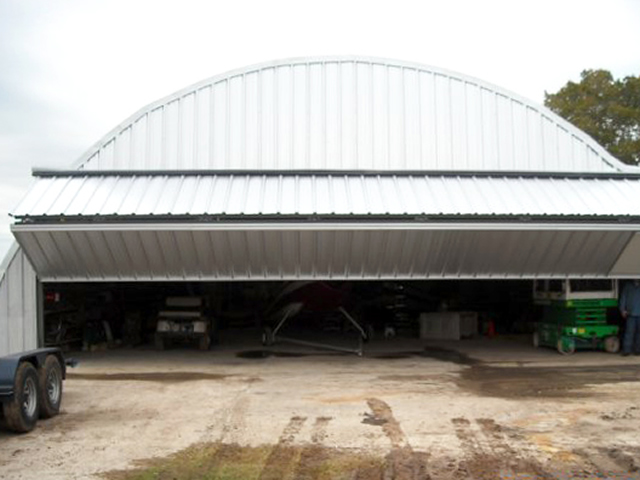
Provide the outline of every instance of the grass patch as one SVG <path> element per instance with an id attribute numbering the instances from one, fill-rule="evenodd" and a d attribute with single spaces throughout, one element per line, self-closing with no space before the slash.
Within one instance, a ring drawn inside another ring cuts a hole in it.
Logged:
<path id="1" fill-rule="evenodd" d="M 360 473 L 366 474 L 366 478 L 376 478 L 384 469 L 385 459 L 363 454 L 357 451 L 344 449 L 336 449 L 315 445 L 288 446 L 270 445 L 255 447 L 242 447 L 236 444 L 208 443 L 194 445 L 167 457 L 150 459 L 139 462 L 139 466 L 132 469 L 107 472 L 101 476 L 108 480 L 259 480 L 305 478 L 324 480 L 343 479 L 352 479 Z"/>

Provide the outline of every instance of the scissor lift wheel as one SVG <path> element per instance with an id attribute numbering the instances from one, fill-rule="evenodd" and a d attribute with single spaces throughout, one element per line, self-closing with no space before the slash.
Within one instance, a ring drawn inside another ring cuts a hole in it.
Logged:
<path id="1" fill-rule="evenodd" d="M 611 353 L 617 353 L 620 349 L 620 341 L 618 337 L 616 336 L 609 336 L 605 338 L 604 343 L 604 348 L 606 352 Z"/>
<path id="2" fill-rule="evenodd" d="M 564 355 L 570 355 L 575 353 L 576 347 L 575 339 L 563 337 L 560 337 L 557 342 L 557 348 L 558 352 Z"/>

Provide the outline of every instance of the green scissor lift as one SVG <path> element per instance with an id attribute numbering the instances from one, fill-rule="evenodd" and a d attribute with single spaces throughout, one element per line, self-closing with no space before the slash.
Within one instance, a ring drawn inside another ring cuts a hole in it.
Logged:
<path id="1" fill-rule="evenodd" d="M 611 353 L 618 352 L 620 345 L 617 326 L 607 324 L 607 309 L 617 307 L 617 282 L 613 280 L 564 280 L 560 281 L 545 281 L 543 288 L 535 282 L 534 298 L 537 303 L 544 306 L 543 320 L 537 323 L 533 338 L 534 346 L 545 346 L 556 348 L 561 354 L 572 354 L 578 349 L 587 349 L 604 350 Z M 591 287 L 597 290 L 587 290 Z"/>

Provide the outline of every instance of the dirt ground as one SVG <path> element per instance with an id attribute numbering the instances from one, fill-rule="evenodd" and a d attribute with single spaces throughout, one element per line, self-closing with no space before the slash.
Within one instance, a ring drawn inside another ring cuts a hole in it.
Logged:
<path id="1" fill-rule="evenodd" d="M 350 479 L 561 479 L 584 478 L 640 479 L 640 357 L 623 357 L 602 352 L 581 352 L 565 357 L 550 349 L 533 349 L 526 338 L 496 338 L 425 344 L 416 340 L 377 341 L 367 347 L 365 356 L 316 352 L 300 347 L 276 345 L 265 351 L 256 341 L 229 342 L 206 353 L 182 347 L 160 352 L 147 349 L 126 349 L 77 355 L 80 364 L 67 375 L 61 415 L 38 424 L 34 432 L 16 436 L 0 429 L 0 479 L 181 479 L 192 478 L 283 479 L 341 478 Z"/>

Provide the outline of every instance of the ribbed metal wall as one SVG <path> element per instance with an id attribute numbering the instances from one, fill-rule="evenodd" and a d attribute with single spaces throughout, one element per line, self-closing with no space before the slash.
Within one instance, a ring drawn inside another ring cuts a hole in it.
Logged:
<path id="1" fill-rule="evenodd" d="M 520 97 L 475 79 L 429 67 L 393 61 L 359 58 L 315 59 L 309 58 L 251 67 L 207 80 L 148 106 L 124 122 L 81 158 L 77 167 L 87 169 L 338 169 L 410 169 L 552 171 L 617 171 L 625 168 L 587 136 L 548 110 Z"/>
<path id="2" fill-rule="evenodd" d="M 95 216 L 155 216 L 180 215 L 247 216 L 320 215 L 324 216 L 449 215 L 516 216 L 640 216 L 640 178 L 573 178 L 499 177 L 418 175 L 396 176 L 332 175 L 206 175 L 202 174 L 117 176 L 105 172 L 105 176 L 65 176 L 39 179 L 13 213 L 15 218 L 40 217 L 80 217 L 85 220 Z"/>
<path id="3" fill-rule="evenodd" d="M 29 261 L 20 248 L 15 243 L 8 253 L 3 264 L 0 268 L 0 356 L 36 348 L 38 343 L 37 312 L 37 281 L 36 274 Z"/>
<path id="4" fill-rule="evenodd" d="M 530 228 L 485 226 L 433 226 L 429 229 L 403 225 L 309 225 L 281 224 L 205 226 L 197 225 L 103 225 L 96 226 L 20 225 L 13 232 L 33 262 L 43 281 L 111 281 L 336 279 L 513 278 L 584 276 L 589 277 L 606 276 L 633 234 L 629 231 L 570 229 L 554 226 Z"/>

